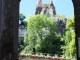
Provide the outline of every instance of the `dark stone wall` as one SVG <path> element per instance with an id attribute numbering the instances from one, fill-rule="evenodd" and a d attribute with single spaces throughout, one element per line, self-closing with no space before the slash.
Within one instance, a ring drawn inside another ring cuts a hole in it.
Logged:
<path id="1" fill-rule="evenodd" d="M 76 35 L 75 40 L 77 52 L 76 51 L 77 55 L 77 60 L 80 60 L 80 49 L 79 44 L 80 44 L 79 40 L 80 36 L 80 0 L 72 0 L 74 8 L 74 12 L 75 22 L 75 33 Z"/>
<path id="2" fill-rule="evenodd" d="M 2 13 L 0 17 L 0 22 L 1 24 L 0 24 L 0 60 L 3 60 L 5 58 L 6 60 L 12 60 L 13 59 L 13 60 L 19 60 L 17 58 L 18 49 L 17 48 L 18 48 L 18 20 L 19 20 L 19 16 L 18 15 L 19 14 L 19 0 L 0 0 L 0 8 L 1 8 L 1 1 L 2 1 Z M 80 26 L 80 14 L 79 11 L 80 11 L 80 0 L 72 0 L 74 6 L 74 14 L 75 14 L 75 33 L 76 33 L 77 60 L 80 60 L 80 57 L 79 57 L 79 52 L 78 52 L 78 37 L 80 37 L 80 27 L 79 26 Z M 0 9 L 0 13 L 1 13 L 1 9 Z M 11 51 L 12 50 L 12 51 Z"/>
<path id="3" fill-rule="evenodd" d="M 37 7 L 35 12 L 35 16 L 37 14 L 40 14 L 42 10 L 42 7 Z"/>
<path id="4" fill-rule="evenodd" d="M 2 0 L 0 0 L 0 28 L 1 28 L 1 20 L 2 8 Z M 1 29 L 0 29 L 0 33 L 1 33 Z"/>
<path id="5" fill-rule="evenodd" d="M 0 23 L 1 23 L 0 26 L 0 60 L 4 60 L 2 59 L 9 60 L 13 60 L 11 59 L 16 60 L 18 60 L 18 29 L 19 15 L 19 0 L 2 0 L 2 11 Z"/>

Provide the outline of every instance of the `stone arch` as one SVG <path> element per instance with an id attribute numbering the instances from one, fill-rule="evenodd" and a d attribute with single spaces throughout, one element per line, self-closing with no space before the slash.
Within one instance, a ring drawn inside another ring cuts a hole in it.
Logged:
<path id="1" fill-rule="evenodd" d="M 5 44 L 6 43 L 13 43 L 11 46 L 13 50 L 14 51 L 10 52 L 13 56 L 9 57 L 13 59 L 8 59 L 6 58 L 5 57 L 6 60 L 10 60 L 14 59 L 12 60 L 18 60 L 18 27 L 19 13 L 19 4 L 20 0 L 0 0 L 0 2 L 2 2 L 1 6 L 0 4 L 1 8 L 0 6 L 1 10 L 0 11 L 2 11 L 0 17 L 1 15 L 0 20 L 0 56 L 0 60 L 3 60 L 4 58 L 4 57 L 3 58 L 1 52 L 5 52 L 7 51 L 3 51 L 1 48 L 4 46 L 2 46 L 3 44 L 4 43 Z M 80 55 L 79 57 L 80 53 L 79 55 L 80 51 L 78 50 L 80 50 L 78 45 L 79 45 L 78 41 L 79 42 L 78 38 L 80 37 L 80 26 L 79 28 L 80 24 L 80 19 L 79 21 L 80 17 L 80 0 L 72 0 L 74 8 L 75 23 L 75 27 L 76 39 L 75 37 L 76 41 L 77 55 L 77 60 L 80 60 Z M 5 42 L 5 43 L 3 42 L 2 44 L 1 40 L 2 41 L 5 40 L 6 39 L 7 39 L 7 42 Z M 11 36 L 9 37 L 6 36 L 9 35 Z M 5 37 L 5 38 L 4 40 L 3 38 L 1 37 Z M 7 32 L 4 32 L 5 29 Z M 8 47 L 11 45 L 7 45 Z M 12 41 L 10 41 L 11 38 Z M 6 34 L 7 34 L 8 35 L 4 35 Z M 10 48 L 5 48 L 8 49 Z"/>
<path id="2" fill-rule="evenodd" d="M 74 8 L 74 14 L 75 20 L 74 18 L 75 22 L 75 32 L 76 36 L 75 39 L 77 52 L 77 60 L 80 60 L 80 47 L 79 49 L 80 45 L 79 47 L 80 41 L 79 43 L 80 31 L 80 26 L 79 28 L 80 24 L 80 11 L 79 13 L 80 9 L 80 0 L 72 0 Z"/>

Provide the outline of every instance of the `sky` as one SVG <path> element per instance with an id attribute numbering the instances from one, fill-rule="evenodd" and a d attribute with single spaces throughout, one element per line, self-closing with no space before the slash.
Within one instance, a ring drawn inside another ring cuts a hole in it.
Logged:
<path id="1" fill-rule="evenodd" d="M 60 15 L 65 15 L 67 19 L 68 18 L 71 16 L 74 9 L 72 2 L 72 0 L 42 0 L 42 3 L 45 4 L 50 3 L 48 2 L 53 1 L 54 7 L 55 5 L 56 13 Z M 29 15 L 34 15 L 35 9 L 37 2 L 37 0 L 21 0 L 20 5 L 20 12 L 22 12 L 26 17 L 27 19 Z"/>

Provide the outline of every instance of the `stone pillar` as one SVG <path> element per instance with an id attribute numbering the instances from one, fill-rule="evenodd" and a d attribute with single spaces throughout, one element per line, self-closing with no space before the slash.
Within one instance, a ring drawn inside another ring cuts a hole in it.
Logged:
<path id="1" fill-rule="evenodd" d="M 74 8 L 74 12 L 75 16 L 74 14 L 75 20 L 75 32 L 76 36 L 75 39 L 77 52 L 77 60 L 80 60 L 80 0 L 72 0 Z"/>
<path id="2" fill-rule="evenodd" d="M 1 32 L 1 20 L 2 8 L 2 0 L 0 0 L 0 34 Z"/>
<path id="3" fill-rule="evenodd" d="M 2 12 L 0 20 L 0 60 L 6 59 L 7 60 L 18 60 L 18 31 L 19 17 L 19 0 L 0 0 L 0 3 L 1 4 L 1 1 L 2 3 L 2 5 L 1 5 L 0 6 L 1 9 L 2 7 Z M 0 12 L 1 14 L 1 10 Z"/>

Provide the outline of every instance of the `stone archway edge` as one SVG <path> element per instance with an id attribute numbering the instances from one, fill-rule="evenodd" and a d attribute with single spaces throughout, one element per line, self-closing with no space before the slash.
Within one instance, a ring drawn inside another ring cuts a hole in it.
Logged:
<path id="1" fill-rule="evenodd" d="M 13 60 L 18 60 L 18 20 L 19 20 L 19 2 L 20 2 L 20 0 L 0 0 L 0 2 L 2 2 L 2 5 L 0 5 L 0 8 L 2 8 L 2 9 L 0 9 L 0 10 L 2 10 L 2 13 L 0 12 L 1 13 L 1 16 L 0 16 L 0 22 L 1 24 L 0 24 L 0 60 L 2 60 L 3 58 L 1 53 L 2 51 L 4 54 L 3 56 L 5 56 L 5 54 L 7 54 L 6 57 L 8 57 L 8 53 L 10 53 L 12 55 L 10 58 L 12 58 Z M 80 37 L 80 27 L 77 26 L 80 26 L 80 13 L 79 12 L 80 11 L 80 0 L 72 0 L 74 6 L 74 14 L 75 14 L 75 25 L 76 27 L 75 27 L 75 33 L 76 33 L 77 60 L 80 60 L 80 57 L 79 57 L 79 51 L 78 51 L 79 49 L 78 49 L 78 38 Z M 14 50 L 12 51 L 11 52 L 9 51 L 9 48 L 6 47 L 7 50 L 2 50 L 2 48 L 5 48 L 5 47 L 3 47 L 6 44 L 7 46 Z M 13 43 L 11 45 L 7 45 L 8 43 Z M 8 60 L 7 58 L 4 59 Z M 10 52 L 7 52 L 7 50 Z M 11 59 L 8 59 L 11 60 Z M 78 27 L 78 28 L 77 27 Z M 11 48 L 12 47 L 12 48 Z M 6 53 L 5 53 L 6 52 Z"/>

